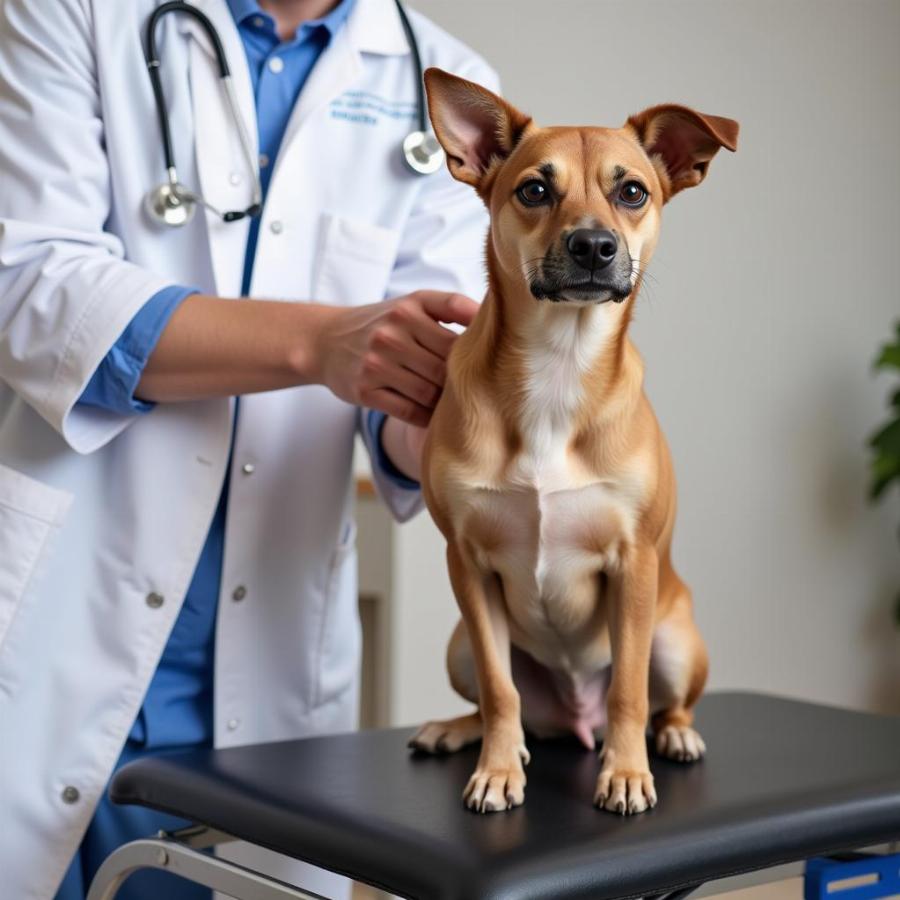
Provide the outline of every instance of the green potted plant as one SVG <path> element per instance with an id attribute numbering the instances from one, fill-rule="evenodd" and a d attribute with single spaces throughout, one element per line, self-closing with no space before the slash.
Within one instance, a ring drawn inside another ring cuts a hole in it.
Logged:
<path id="1" fill-rule="evenodd" d="M 891 395 L 889 419 L 870 439 L 873 456 L 871 466 L 871 481 L 870 496 L 874 500 L 883 496 L 891 484 L 900 481 L 900 385 Z M 893 342 L 885 344 L 875 362 L 875 368 L 879 370 L 892 369 L 900 374 L 900 322 L 898 322 Z M 900 625 L 900 595 L 897 596 L 895 608 L 895 618 Z"/>

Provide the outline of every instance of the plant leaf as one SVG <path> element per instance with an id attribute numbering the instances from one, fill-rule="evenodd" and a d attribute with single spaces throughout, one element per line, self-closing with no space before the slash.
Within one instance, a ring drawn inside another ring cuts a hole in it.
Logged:
<path id="1" fill-rule="evenodd" d="M 900 459 L 883 455 L 877 455 L 872 463 L 872 481 L 870 489 L 870 497 L 874 500 L 880 496 L 894 479 L 900 479 Z"/>
<path id="2" fill-rule="evenodd" d="M 893 457 L 900 462 L 900 418 L 896 418 L 885 425 L 870 439 L 870 445 L 885 456 Z"/>
<path id="3" fill-rule="evenodd" d="M 900 369 L 900 340 L 897 343 L 884 345 L 874 363 L 875 369 L 893 368 Z"/>

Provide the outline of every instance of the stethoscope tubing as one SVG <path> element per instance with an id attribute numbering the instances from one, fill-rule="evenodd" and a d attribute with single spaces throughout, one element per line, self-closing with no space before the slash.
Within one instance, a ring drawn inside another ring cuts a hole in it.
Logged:
<path id="1" fill-rule="evenodd" d="M 417 101 L 417 117 L 418 131 L 425 133 L 427 128 L 426 103 L 423 68 L 417 40 L 405 9 L 401 0 L 394 0 L 404 30 L 413 60 Z"/>
<path id="2" fill-rule="evenodd" d="M 182 12 L 195 18 L 203 27 L 213 46 L 221 79 L 230 78 L 230 70 L 225 52 L 218 33 L 210 19 L 198 8 L 182 0 L 168 0 L 153 10 L 147 21 L 145 39 L 145 59 L 152 86 L 162 140 L 166 171 L 175 169 L 174 155 L 169 121 L 166 111 L 166 103 L 160 75 L 161 62 L 156 41 L 156 30 L 159 20 L 165 15 L 171 12 Z"/>

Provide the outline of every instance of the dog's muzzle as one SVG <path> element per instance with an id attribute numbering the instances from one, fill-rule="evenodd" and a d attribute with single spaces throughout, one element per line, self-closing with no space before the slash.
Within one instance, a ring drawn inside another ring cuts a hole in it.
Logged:
<path id="1" fill-rule="evenodd" d="M 608 301 L 622 302 L 630 295 L 632 288 L 632 263 L 626 244 L 610 229 L 578 228 L 565 235 L 558 245 L 549 251 L 528 284 L 532 295 L 541 300 L 603 303 Z"/>

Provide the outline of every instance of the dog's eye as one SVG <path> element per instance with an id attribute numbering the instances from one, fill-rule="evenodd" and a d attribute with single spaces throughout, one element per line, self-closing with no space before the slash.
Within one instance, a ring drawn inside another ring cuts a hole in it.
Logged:
<path id="1" fill-rule="evenodd" d="M 619 188 L 618 200 L 621 204 L 633 208 L 638 208 L 644 205 L 649 196 L 648 192 L 639 182 L 633 181 L 628 181 Z"/>
<path id="2" fill-rule="evenodd" d="M 549 192 L 545 184 L 541 181 L 537 179 L 528 180 L 518 188 L 516 192 L 519 198 L 525 205 L 532 206 L 539 205 L 549 198 Z"/>

